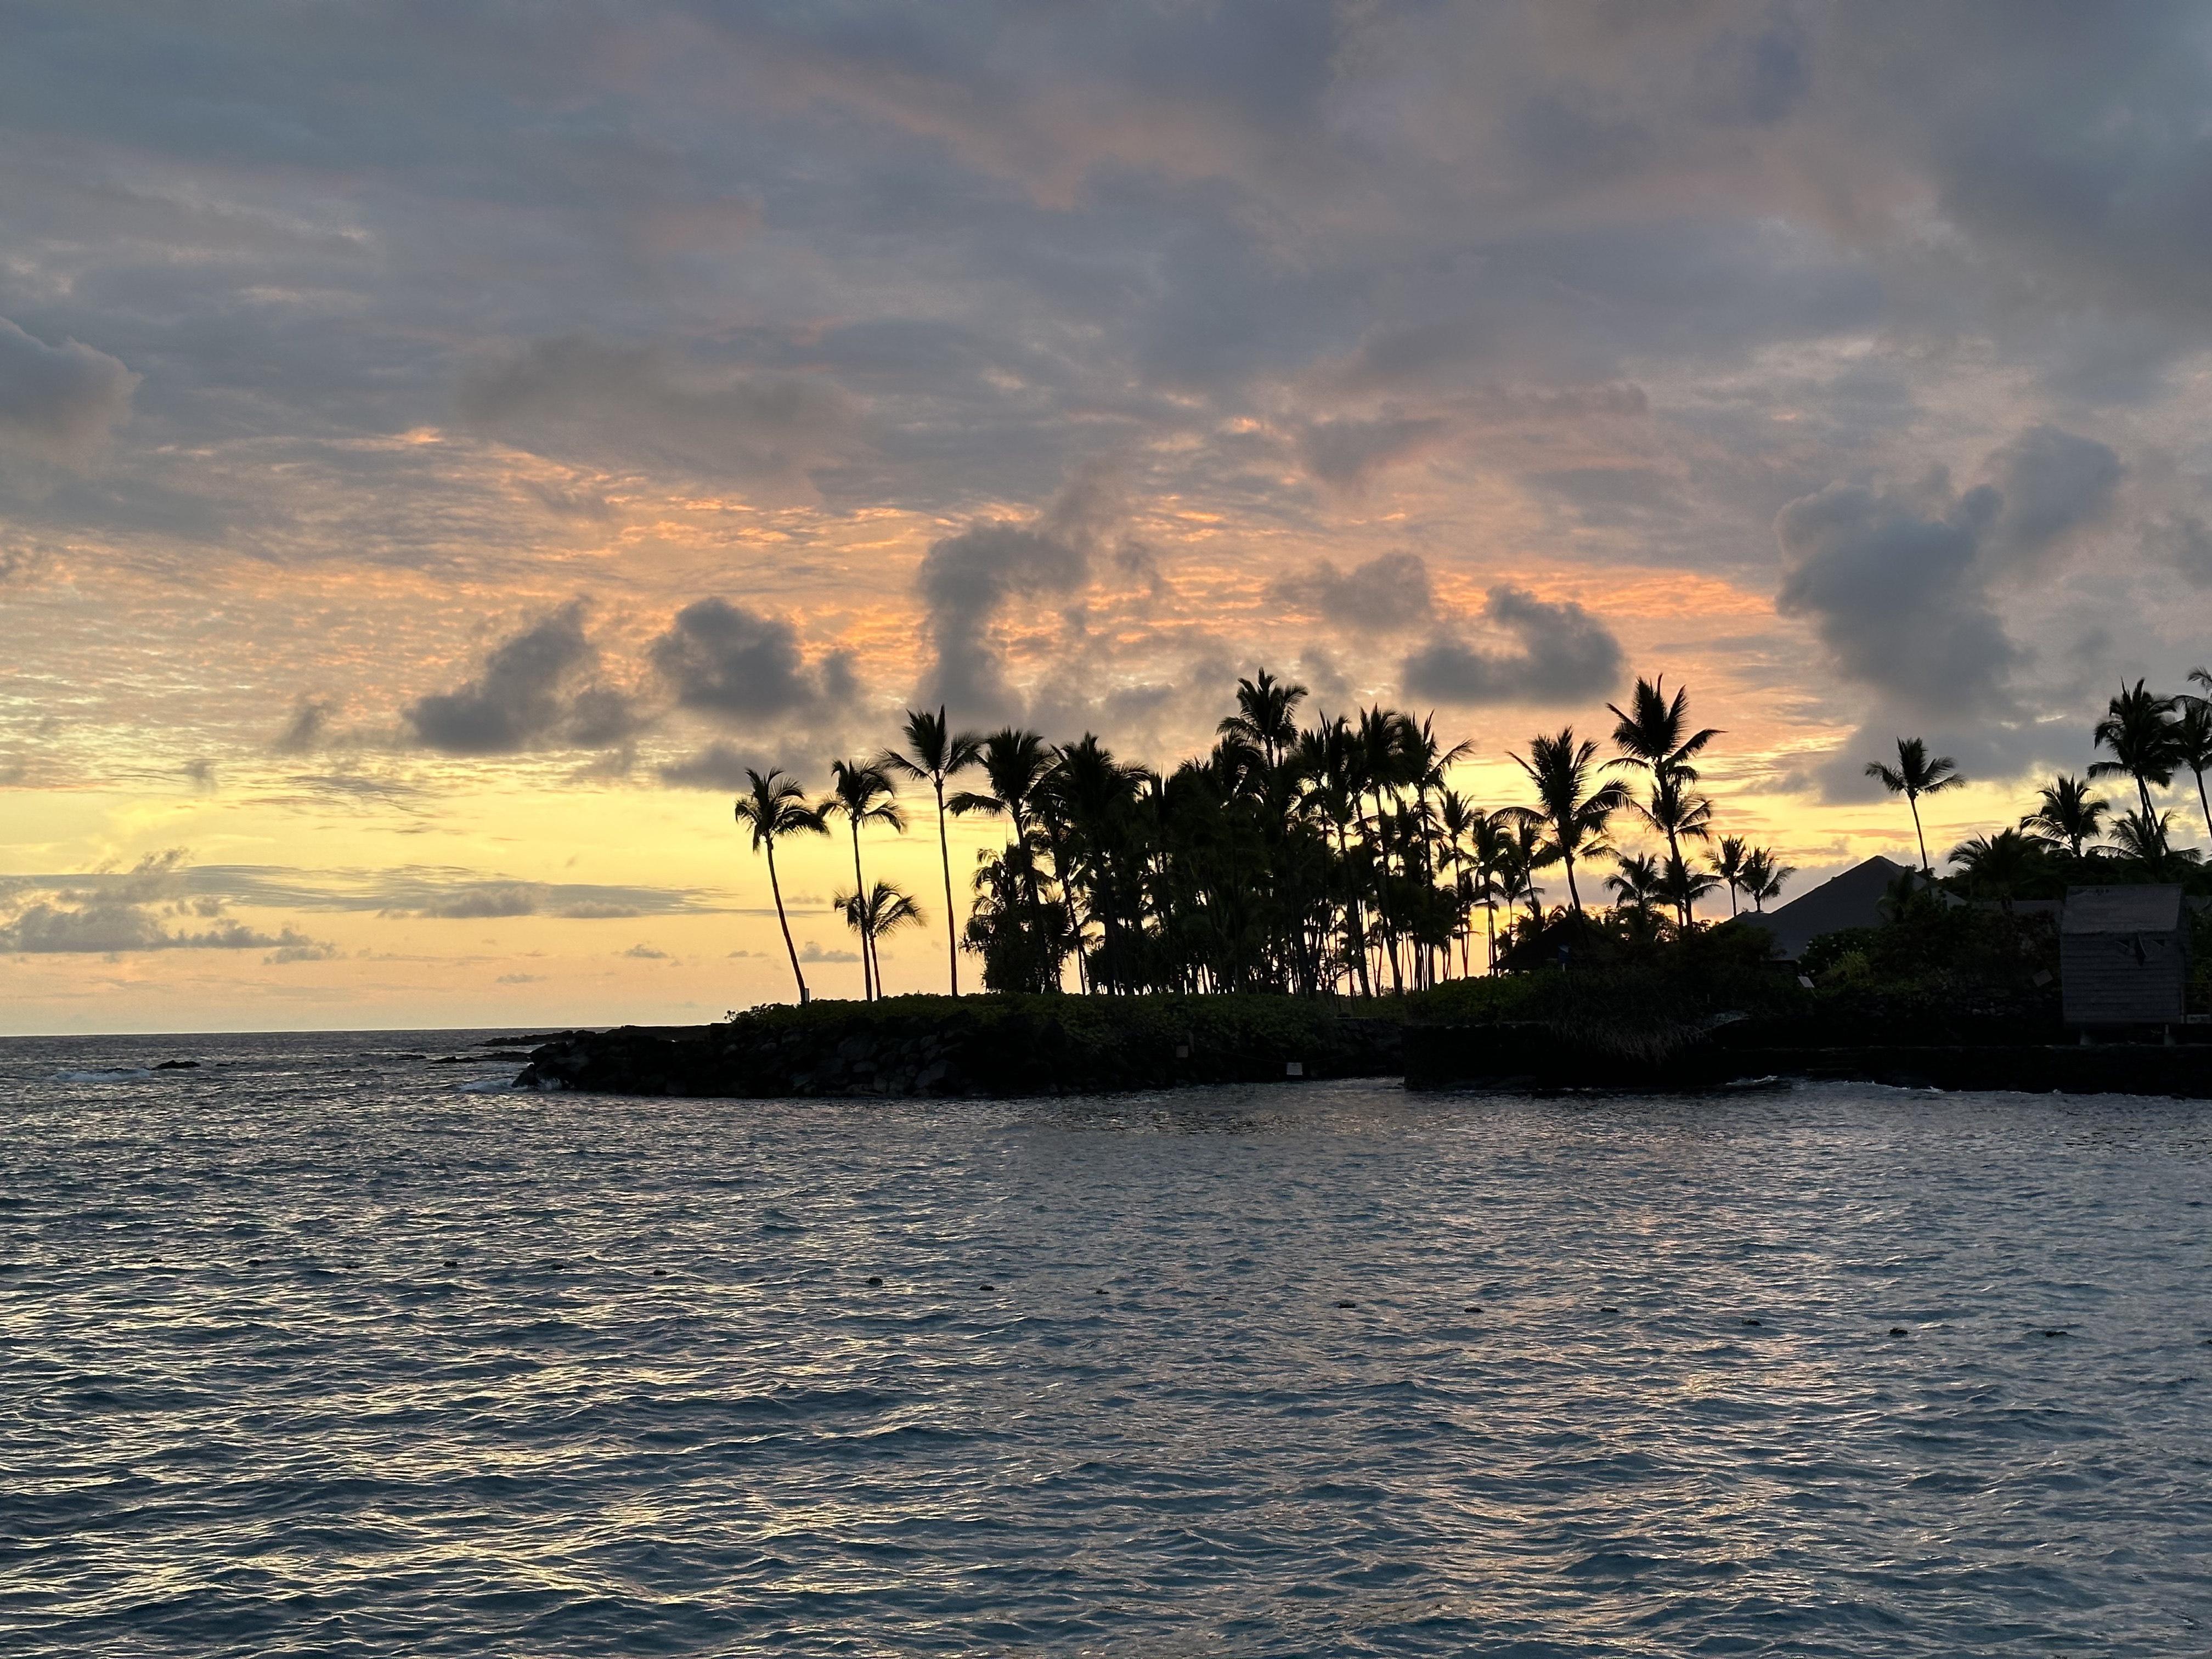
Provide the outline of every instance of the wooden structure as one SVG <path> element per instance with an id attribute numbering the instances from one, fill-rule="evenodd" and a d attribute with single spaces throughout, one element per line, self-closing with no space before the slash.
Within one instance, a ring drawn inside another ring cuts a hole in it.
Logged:
<path id="1" fill-rule="evenodd" d="M 2190 969 L 2188 916 L 2179 885 L 2069 887 L 2060 925 L 2063 1017 L 2068 1024 L 2085 1027 L 2154 1024 L 2182 1021 Z"/>

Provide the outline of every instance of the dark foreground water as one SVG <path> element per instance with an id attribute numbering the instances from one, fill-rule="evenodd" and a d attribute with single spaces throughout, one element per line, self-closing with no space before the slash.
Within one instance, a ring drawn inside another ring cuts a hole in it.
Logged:
<path id="1" fill-rule="evenodd" d="M 1004 1103 L 688 1103 L 463 1092 L 513 1064 L 432 1064 L 484 1035 L 0 1042 L 0 1629 L 9 1655 L 1285 1654 L 2189 1655 L 2212 1651 L 2211 1121 L 2202 1106 L 2106 1098 L 1947 1097 L 1829 1087 L 1721 1100 L 1408 1097 L 1387 1083 L 1266 1086 L 1106 1100 Z M 199 1071 L 55 1080 L 186 1053 Z"/>

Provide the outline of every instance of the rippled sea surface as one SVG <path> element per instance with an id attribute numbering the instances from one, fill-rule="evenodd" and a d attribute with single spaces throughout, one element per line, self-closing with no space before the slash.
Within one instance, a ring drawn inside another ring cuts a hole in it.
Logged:
<path id="1" fill-rule="evenodd" d="M 1722 1099 L 1419 1097 L 1374 1081 L 1011 1103 L 676 1102 L 466 1091 L 513 1075 L 470 1034 L 0 1042 L 0 1631 L 9 1655 L 1283 1654 L 2190 1655 L 2212 1652 L 2212 1117 L 2185 1103 L 1816 1087 Z M 119 1074 L 181 1056 L 198 1069 Z"/>

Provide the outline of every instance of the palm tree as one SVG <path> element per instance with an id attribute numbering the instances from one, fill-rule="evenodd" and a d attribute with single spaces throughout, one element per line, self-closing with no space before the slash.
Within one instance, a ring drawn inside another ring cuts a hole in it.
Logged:
<path id="1" fill-rule="evenodd" d="M 859 936 L 865 975 L 873 988 L 870 1000 L 884 995 L 877 941 L 884 934 L 904 926 L 921 924 L 925 919 L 920 906 L 910 896 L 891 884 L 878 881 L 865 893 L 836 894 L 831 903 Z"/>
<path id="2" fill-rule="evenodd" d="M 2087 781 L 2061 774 L 2039 791 L 2038 809 L 2021 818 L 2019 827 L 2050 846 L 2064 846 L 2070 858 L 2078 861 L 2084 856 L 2085 844 L 2097 840 L 2102 833 L 2102 822 L 2111 810 L 2110 802 L 2091 796 Z"/>
<path id="3" fill-rule="evenodd" d="M 1219 721 L 1217 735 L 1243 741 L 1260 751 L 1271 769 L 1279 763 L 1297 738 L 1296 710 L 1308 693 L 1304 685 L 1279 683 L 1263 667 L 1251 679 L 1239 678 L 1237 696 L 1239 712 Z"/>
<path id="4" fill-rule="evenodd" d="M 1711 869 L 1725 885 L 1730 898 L 1732 918 L 1738 914 L 1737 893 L 1741 885 L 1747 848 L 1745 841 L 1740 837 L 1723 836 L 1719 843 L 1720 852 L 1710 860 Z"/>
<path id="5" fill-rule="evenodd" d="M 1689 867 L 1679 855 L 1668 858 L 1662 870 L 1659 892 L 1675 908 L 1680 928 L 1686 934 L 1692 926 L 1696 901 L 1709 895 L 1720 883 L 1714 876 Z"/>
<path id="6" fill-rule="evenodd" d="M 808 833 L 826 835 L 830 832 L 820 811 L 807 805 L 803 787 L 773 767 L 766 775 L 748 768 L 749 793 L 736 798 L 735 821 L 747 829 L 753 850 L 766 856 L 776 911 L 802 1005 L 811 1000 L 787 922 L 775 860 L 775 841 L 787 836 Z"/>
<path id="7" fill-rule="evenodd" d="M 1680 840 L 1710 838 L 1711 804 L 1688 789 L 1699 778 L 1692 761 L 1719 732 L 1716 728 L 1689 732 L 1686 689 L 1678 689 L 1670 700 L 1665 694 L 1663 674 L 1656 681 L 1637 680 L 1629 710 L 1608 704 L 1617 720 L 1611 739 L 1621 754 L 1609 765 L 1645 771 L 1652 781 L 1649 805 L 1631 804 L 1649 825 L 1666 837 L 1669 866 L 1682 864 Z M 1677 904 L 1678 922 L 1686 928 L 1692 918 L 1686 904 Z"/>
<path id="8" fill-rule="evenodd" d="M 952 733 L 944 706 L 935 712 L 908 710 L 904 726 L 905 750 L 886 748 L 878 757 L 875 765 L 890 774 L 931 784 L 936 800 L 946 911 L 950 994 L 957 999 L 958 946 L 950 868 L 945 792 L 945 781 L 979 763 L 982 739 L 974 732 Z"/>
<path id="9" fill-rule="evenodd" d="M 1665 878 L 1658 860 L 1650 854 L 1615 854 L 1616 872 L 1606 878 L 1605 885 L 1621 899 L 1620 908 L 1648 915 L 1664 896 Z"/>
<path id="10" fill-rule="evenodd" d="M 1578 920 L 1584 917 L 1574 872 L 1577 855 L 1593 856 L 1609 851 L 1603 840 L 1611 816 L 1624 804 L 1626 793 L 1616 781 L 1592 788 L 1589 786 L 1599 747 L 1591 740 L 1577 741 L 1571 726 L 1553 736 L 1538 735 L 1530 741 L 1530 757 L 1510 756 L 1536 787 L 1541 815 L 1552 830 L 1553 847 L 1565 867 L 1572 908 Z"/>
<path id="11" fill-rule="evenodd" d="M 2007 915 L 2011 915 L 2014 899 L 2040 874 L 2047 859 L 2042 842 L 2015 829 L 2005 829 L 1991 836 L 1974 836 L 1952 848 L 1948 860 L 1960 869 L 1954 883 L 1971 896 L 1997 899 Z"/>
<path id="12" fill-rule="evenodd" d="M 2205 817 L 2208 838 L 2212 838 L 2212 800 L 2208 800 L 2203 775 L 2212 768 L 2212 701 L 2192 695 L 2179 698 L 2179 714 L 2172 726 L 2175 761 L 2189 769 L 2194 775 L 2200 798 L 2200 808 Z"/>
<path id="13" fill-rule="evenodd" d="M 2120 814 L 2112 831 L 2111 840 L 2121 858 L 2142 863 L 2155 876 L 2172 875 L 2178 866 L 2195 863 L 2199 856 L 2192 850 L 2172 851 L 2169 843 L 2172 815 L 2171 811 L 2148 812 L 2139 810 Z"/>
<path id="14" fill-rule="evenodd" d="M 1957 773 L 1955 763 L 1950 757 L 1928 757 L 1923 738 L 1896 738 L 1899 765 L 1893 769 L 1880 762 L 1868 763 L 1864 775 L 1878 779 L 1891 793 L 1905 793 L 1911 810 L 1922 862 L 1922 873 L 1933 878 L 1917 804 L 1919 797 L 1963 786 L 1965 779 Z"/>
<path id="15" fill-rule="evenodd" d="M 2125 774 L 2134 780 L 2138 787 L 2140 810 L 2139 828 L 2154 828 L 2163 836 L 2166 815 L 2155 813 L 2149 792 L 2151 783 L 2166 787 L 2179 758 L 2172 716 L 2175 699 L 2149 694 L 2140 678 L 2132 688 L 2125 688 L 2108 702 L 2107 715 L 2094 726 L 2095 745 L 2112 750 L 2113 760 L 2094 763 L 2087 771 L 2091 777 Z"/>
<path id="16" fill-rule="evenodd" d="M 860 860 L 860 830 L 867 823 L 882 823 L 902 833 L 905 826 L 904 816 L 896 803 L 894 787 L 883 769 L 861 761 L 839 761 L 832 763 L 832 799 L 824 803 L 823 811 L 841 813 L 848 821 L 852 835 L 856 894 L 866 891 Z M 863 950 L 864 999 L 872 1000 L 877 992 L 872 957 Z"/>
<path id="17" fill-rule="evenodd" d="M 1753 848 L 1744 855 L 1741 878 L 1746 895 L 1753 901 L 1755 914 L 1762 914 L 1765 900 L 1779 896 L 1788 880 L 1796 873 L 1796 867 L 1780 862 L 1772 848 Z"/>

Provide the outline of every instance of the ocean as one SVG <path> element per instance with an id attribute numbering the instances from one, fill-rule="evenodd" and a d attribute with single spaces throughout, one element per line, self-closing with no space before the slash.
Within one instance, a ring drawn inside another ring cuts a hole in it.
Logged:
<path id="1" fill-rule="evenodd" d="M 0 1627 L 9 1655 L 1382 1655 L 2201 1656 L 2212 1649 L 2212 1116 L 2183 1102 L 1812 1086 L 1721 1098 L 1409 1096 L 1389 1081 L 1287 1084 L 1085 1100 L 712 1102 L 508 1093 L 513 1032 L 0 1041 Z"/>

